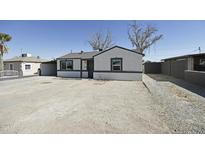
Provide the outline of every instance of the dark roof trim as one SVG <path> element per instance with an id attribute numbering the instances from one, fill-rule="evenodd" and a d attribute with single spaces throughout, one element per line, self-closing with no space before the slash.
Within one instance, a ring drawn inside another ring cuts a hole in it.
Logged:
<path id="1" fill-rule="evenodd" d="M 83 59 L 81 58 L 56 58 L 56 60 L 60 60 L 69 59 Z"/>
<path id="2" fill-rule="evenodd" d="M 205 55 L 205 53 L 199 53 L 197 54 L 190 54 L 179 56 L 169 58 L 163 59 L 161 60 L 171 60 L 185 58 L 197 56 L 201 56 Z"/>
<path id="3" fill-rule="evenodd" d="M 134 53 L 139 54 L 143 56 L 144 56 L 144 54 L 137 52 L 133 50 L 122 47 L 118 46 L 114 46 L 110 48 L 106 50 L 104 50 L 104 51 L 97 54 L 92 57 L 94 57 L 99 55 L 110 50 L 114 48 L 118 48 L 122 49 L 133 52 Z"/>
<path id="4" fill-rule="evenodd" d="M 142 71 L 119 71 L 105 70 L 94 70 L 94 73 L 142 73 Z"/>
<path id="5" fill-rule="evenodd" d="M 42 64 L 56 64 L 56 60 L 51 60 L 53 61 L 42 62 Z"/>

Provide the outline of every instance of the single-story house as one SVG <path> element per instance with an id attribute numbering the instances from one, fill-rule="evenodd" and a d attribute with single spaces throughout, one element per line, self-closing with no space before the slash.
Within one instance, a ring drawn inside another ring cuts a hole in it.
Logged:
<path id="1" fill-rule="evenodd" d="M 63 77 L 86 78 L 90 78 L 106 80 L 142 80 L 142 59 L 144 55 L 134 50 L 133 50 L 118 46 L 115 46 L 103 51 L 99 51 L 85 52 L 82 51 L 78 53 L 70 53 L 58 58 L 57 59 L 57 76 L 59 77 Z"/>
<path id="2" fill-rule="evenodd" d="M 40 65 L 41 63 L 47 61 L 43 59 L 42 59 L 39 57 L 34 57 L 30 54 L 29 53 L 25 53 L 21 55 L 22 56 L 12 58 L 10 59 L 4 60 L 4 70 L 13 70 L 18 71 L 20 76 L 29 76 L 38 74 L 38 70 L 40 69 Z"/>

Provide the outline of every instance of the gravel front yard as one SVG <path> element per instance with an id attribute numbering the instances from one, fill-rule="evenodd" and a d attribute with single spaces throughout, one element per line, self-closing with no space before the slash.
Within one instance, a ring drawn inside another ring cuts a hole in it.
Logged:
<path id="1" fill-rule="evenodd" d="M 154 75 L 150 76 L 144 75 L 143 79 L 144 83 L 139 81 L 101 81 L 82 79 L 67 79 L 52 77 L 34 77 L 4 81 L 0 81 L 0 133 L 205 133 L 205 98 L 201 95 L 192 92 L 167 80 L 164 76 L 158 76 Z M 195 88 L 203 94 L 203 89 Z"/>
<path id="2" fill-rule="evenodd" d="M 53 77 L 32 77 L 30 78 L 19 79 L 0 82 L 0 133 L 168 133 L 170 132 L 168 128 L 161 120 L 153 106 L 154 105 L 152 97 L 142 82 L 128 81 L 104 81 L 69 79 L 64 79 Z"/>
<path id="3" fill-rule="evenodd" d="M 172 133 L 205 133 L 205 88 L 200 87 L 186 82 L 183 80 L 177 79 L 170 76 L 155 74 L 151 74 L 147 75 L 144 75 L 143 79 L 146 84 L 150 90 L 155 100 L 155 106 L 159 110 L 159 114 L 162 119 L 161 120 L 165 122 L 169 128 Z"/>

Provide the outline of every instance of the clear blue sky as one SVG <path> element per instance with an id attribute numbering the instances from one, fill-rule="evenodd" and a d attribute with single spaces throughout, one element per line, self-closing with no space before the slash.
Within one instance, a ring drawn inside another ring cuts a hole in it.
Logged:
<path id="1" fill-rule="evenodd" d="M 5 59 L 20 55 L 22 48 L 23 52 L 28 52 L 35 56 L 39 56 L 43 58 L 49 59 L 58 57 L 70 52 L 70 50 L 76 52 L 81 50 L 88 51 L 92 50 L 87 42 L 92 35 L 94 33 L 98 31 L 105 32 L 109 29 L 112 33 L 115 44 L 128 48 L 133 48 L 128 38 L 127 33 L 128 25 L 133 21 L 115 21 L 111 20 L 103 21 L 99 21 L 95 20 L 91 21 L 88 20 L 84 21 L 70 21 L 72 20 L 64 21 L 4 21 L 0 20 L 0 32 L 9 33 L 13 38 L 11 42 L 7 43 L 10 48 L 9 53 L 4 56 Z M 205 21 L 138 21 L 138 23 L 145 24 L 150 24 L 155 26 L 159 29 L 159 33 L 164 35 L 163 39 L 151 48 L 144 58 L 149 60 L 156 61 L 168 57 L 192 53 L 198 53 L 192 51 L 196 49 L 200 46 L 202 50 L 205 50 Z"/>

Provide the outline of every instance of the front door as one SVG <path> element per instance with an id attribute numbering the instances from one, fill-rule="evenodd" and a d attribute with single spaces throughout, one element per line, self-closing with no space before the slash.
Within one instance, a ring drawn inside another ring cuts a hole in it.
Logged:
<path id="1" fill-rule="evenodd" d="M 88 60 L 87 59 L 87 64 L 88 74 L 88 78 L 93 78 L 94 64 L 94 60 L 92 59 Z"/>

